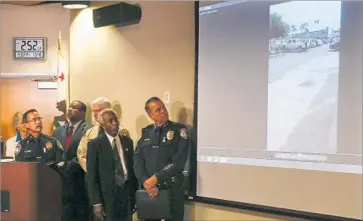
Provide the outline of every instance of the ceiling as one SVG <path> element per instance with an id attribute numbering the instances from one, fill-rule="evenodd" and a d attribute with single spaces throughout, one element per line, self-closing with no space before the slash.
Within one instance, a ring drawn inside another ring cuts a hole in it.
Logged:
<path id="1" fill-rule="evenodd" d="M 10 4 L 14 5 L 27 6 L 39 4 L 39 3 L 43 1 L 14 1 L 2 0 L 1 3 L 2 4 Z"/>

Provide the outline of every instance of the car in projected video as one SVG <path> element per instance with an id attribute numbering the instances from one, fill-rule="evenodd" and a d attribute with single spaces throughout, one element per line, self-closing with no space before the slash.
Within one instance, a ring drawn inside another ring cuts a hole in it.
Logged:
<path id="1" fill-rule="evenodd" d="M 307 50 L 307 47 L 304 41 L 304 40 L 296 38 L 294 39 L 289 39 L 283 46 L 283 51 L 286 52 L 303 52 Z"/>
<path id="2" fill-rule="evenodd" d="M 340 49 L 340 37 L 335 37 L 331 39 L 329 46 L 329 50 L 334 51 L 339 51 Z"/>

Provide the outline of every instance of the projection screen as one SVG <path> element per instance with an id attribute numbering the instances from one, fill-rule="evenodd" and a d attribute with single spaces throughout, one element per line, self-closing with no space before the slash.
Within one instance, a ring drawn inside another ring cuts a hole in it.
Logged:
<path id="1" fill-rule="evenodd" d="M 197 196 L 335 216 L 362 219 L 362 104 L 363 2 L 355 1 L 297 1 L 269 2 L 230 1 L 201 5 L 199 9 L 199 29 L 197 141 Z"/>

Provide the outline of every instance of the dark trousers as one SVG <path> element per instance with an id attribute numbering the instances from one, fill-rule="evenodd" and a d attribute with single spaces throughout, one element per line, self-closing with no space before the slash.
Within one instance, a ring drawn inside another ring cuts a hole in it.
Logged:
<path id="1" fill-rule="evenodd" d="M 65 221 L 89 221 L 89 209 L 88 198 L 87 193 L 85 188 L 84 179 L 85 173 L 81 170 L 65 170 L 63 173 L 63 194 L 62 205 L 63 203 L 62 220 Z"/>
<path id="2" fill-rule="evenodd" d="M 173 185 L 169 190 L 168 188 L 169 202 L 170 202 L 172 219 L 166 221 L 183 221 L 184 219 L 184 207 L 185 199 L 184 190 L 181 185 Z M 159 221 L 161 220 L 149 219 L 145 219 L 141 221 Z"/>
<path id="3" fill-rule="evenodd" d="M 113 195 L 113 203 L 110 205 L 104 205 L 105 212 L 106 214 L 105 221 L 131 221 L 132 219 L 132 215 L 130 199 L 130 188 L 128 183 L 127 182 L 123 188 L 117 187 L 115 189 Z"/>

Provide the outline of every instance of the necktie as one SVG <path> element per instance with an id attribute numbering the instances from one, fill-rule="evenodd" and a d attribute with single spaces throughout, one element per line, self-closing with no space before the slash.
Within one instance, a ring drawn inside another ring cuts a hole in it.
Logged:
<path id="1" fill-rule="evenodd" d="M 119 152 L 117 147 L 116 140 L 115 138 L 113 141 L 113 151 L 114 155 L 115 169 L 115 180 L 117 185 L 121 187 L 122 187 L 125 181 L 124 176 L 122 165 Z"/>
<path id="2" fill-rule="evenodd" d="M 16 138 L 16 142 L 17 142 L 21 141 L 21 137 L 20 132 L 17 132 Z"/>
<path id="3" fill-rule="evenodd" d="M 71 141 L 73 134 L 73 130 L 74 126 L 70 125 L 72 126 L 69 126 L 67 135 L 65 143 L 65 150 L 67 150 Z"/>

